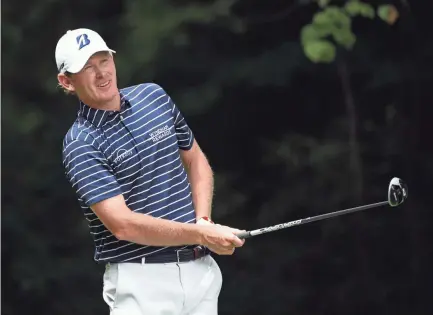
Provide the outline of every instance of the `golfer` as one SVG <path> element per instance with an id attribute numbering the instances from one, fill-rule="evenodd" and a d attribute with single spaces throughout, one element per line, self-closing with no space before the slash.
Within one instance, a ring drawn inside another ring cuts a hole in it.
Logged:
<path id="1" fill-rule="evenodd" d="M 79 100 L 79 109 L 75 120 L 64 138 L 62 155 L 66 176 L 76 194 L 95 246 L 94 261 L 106 265 L 103 280 L 103 297 L 113 315 L 168 315 L 172 314 L 207 315 L 217 314 L 217 304 L 222 282 L 222 274 L 211 252 L 221 255 L 232 255 L 236 247 L 240 247 L 245 243 L 235 235 L 240 230 L 212 223 L 211 210 L 213 191 L 213 176 L 211 168 L 180 111 L 171 98 L 161 86 L 153 83 L 143 83 L 118 90 L 113 53 L 99 34 L 89 29 L 76 29 L 67 32 L 58 41 L 55 52 L 59 84 L 66 93 L 75 95 Z"/>

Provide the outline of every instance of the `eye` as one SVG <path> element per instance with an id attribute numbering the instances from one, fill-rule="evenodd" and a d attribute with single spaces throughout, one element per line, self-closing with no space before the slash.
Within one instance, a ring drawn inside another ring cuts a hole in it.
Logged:
<path id="1" fill-rule="evenodd" d="M 87 71 L 90 70 L 92 66 L 91 65 L 87 65 L 83 68 Z"/>

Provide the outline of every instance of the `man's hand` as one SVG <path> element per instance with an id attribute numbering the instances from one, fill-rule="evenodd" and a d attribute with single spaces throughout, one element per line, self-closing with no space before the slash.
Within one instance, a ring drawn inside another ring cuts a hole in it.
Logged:
<path id="1" fill-rule="evenodd" d="M 202 245 L 206 246 L 213 252 L 219 255 L 232 255 L 236 247 L 242 247 L 246 241 L 238 238 L 235 234 L 242 232 L 241 230 L 236 229 L 226 226 L 216 224 L 214 225 L 209 225 L 203 226 L 202 241 Z"/>

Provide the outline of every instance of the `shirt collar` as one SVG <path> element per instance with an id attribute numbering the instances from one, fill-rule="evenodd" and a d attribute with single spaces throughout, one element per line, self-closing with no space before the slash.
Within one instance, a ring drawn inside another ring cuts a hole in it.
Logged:
<path id="1" fill-rule="evenodd" d="M 119 113 L 119 111 L 110 110 L 106 110 L 96 109 L 91 107 L 80 101 L 78 115 L 84 118 L 98 128 L 104 124 L 111 115 L 111 118 L 114 114 Z M 124 96 L 120 91 L 121 101 L 121 105 L 120 112 L 122 112 L 131 106 L 129 101 L 126 96 Z"/>

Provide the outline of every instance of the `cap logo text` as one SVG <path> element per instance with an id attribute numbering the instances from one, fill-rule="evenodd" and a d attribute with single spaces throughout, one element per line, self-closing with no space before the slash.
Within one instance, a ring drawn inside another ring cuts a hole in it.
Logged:
<path id="1" fill-rule="evenodd" d="M 77 49 L 81 50 L 84 47 L 90 44 L 90 41 L 87 34 L 82 34 L 76 37 L 77 44 L 79 45 L 79 48 Z"/>

